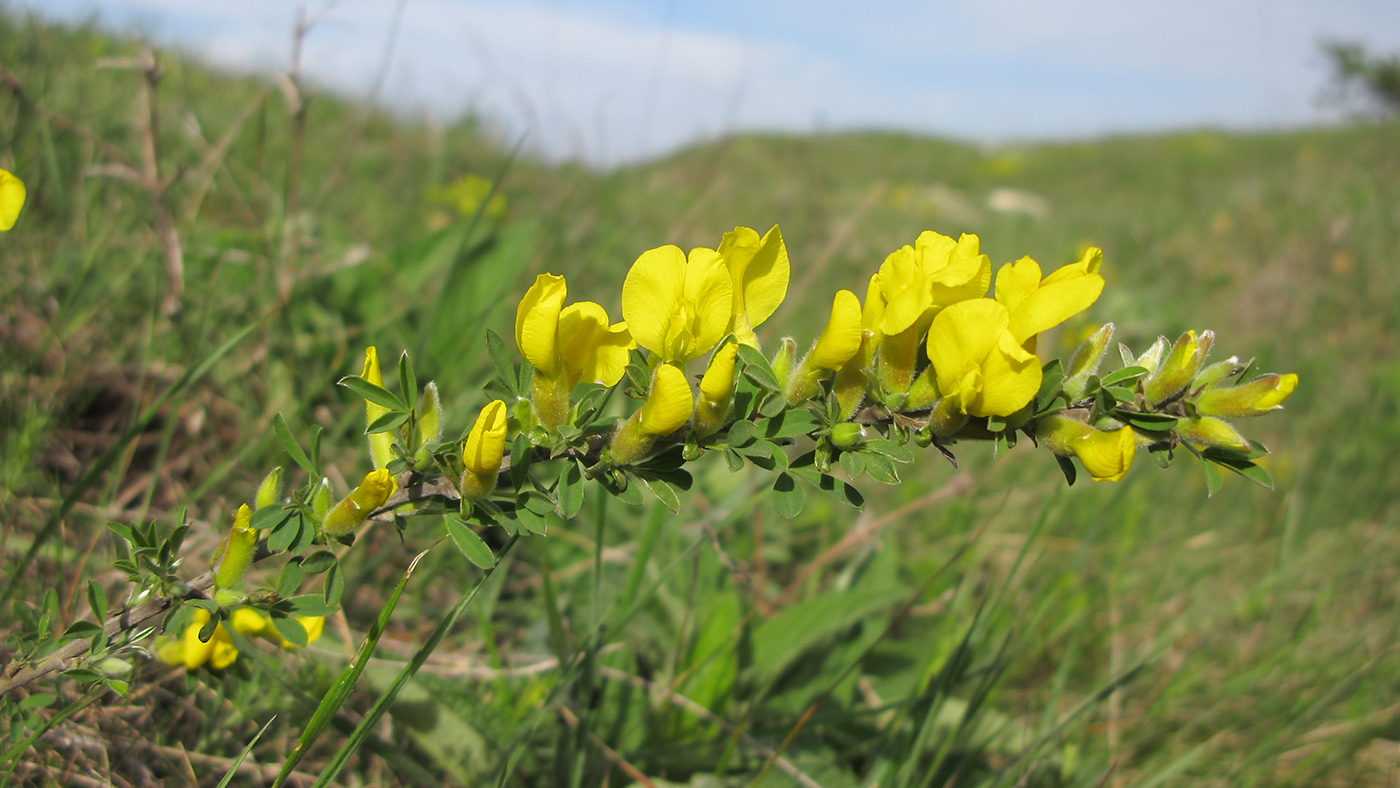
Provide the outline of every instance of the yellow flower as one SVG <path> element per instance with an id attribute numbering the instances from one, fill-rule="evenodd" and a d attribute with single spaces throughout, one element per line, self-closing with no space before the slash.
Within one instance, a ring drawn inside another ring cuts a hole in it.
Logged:
<path id="1" fill-rule="evenodd" d="M 493 186 L 492 182 L 474 173 L 467 173 L 445 187 L 435 187 L 429 191 L 429 198 L 434 201 L 451 205 L 459 216 L 466 218 L 474 216 L 485 200 L 484 215 L 493 219 L 498 218 L 504 213 L 506 206 L 505 198 L 499 194 L 492 194 Z"/>
<path id="2" fill-rule="evenodd" d="M 493 400 L 482 409 L 464 444 L 462 457 L 465 470 L 462 481 L 462 495 L 469 500 L 478 501 L 489 495 L 494 488 L 503 462 L 507 430 L 505 403 L 500 400 Z"/>
<path id="3" fill-rule="evenodd" d="M 1039 389 L 1042 376 L 1040 363 L 1036 356 L 1024 350 L 1008 328 L 1010 317 L 1005 306 L 993 299 L 979 298 L 954 304 L 938 313 L 929 330 L 927 350 L 935 372 L 937 389 L 954 409 L 971 416 L 1006 416 L 1016 412 L 1030 402 Z"/>
<path id="4" fill-rule="evenodd" d="M 331 536 L 340 536 L 349 533 L 363 524 L 374 510 L 384 505 L 398 488 L 396 482 L 386 469 L 378 469 L 367 474 L 360 485 L 331 509 L 323 520 L 323 530 Z"/>
<path id="5" fill-rule="evenodd" d="M 884 299 L 880 289 L 878 273 L 871 276 L 861 314 L 862 329 L 862 339 L 858 350 L 838 371 L 833 383 L 833 392 L 840 406 L 842 417 L 849 420 L 864 399 L 869 386 L 871 365 L 882 338 L 878 328 L 884 309 Z"/>
<path id="6" fill-rule="evenodd" d="M 194 611 L 191 623 L 180 638 L 158 638 L 157 657 L 166 664 L 184 664 L 187 669 L 193 670 L 207 664 L 214 669 L 222 670 L 236 661 L 238 652 L 224 623 L 218 624 L 208 642 L 199 641 L 199 633 L 211 617 L 207 610 L 200 608 Z M 245 636 L 261 636 L 273 640 L 286 649 L 297 647 L 283 638 L 269 619 L 259 612 L 250 608 L 241 607 L 232 611 L 228 623 L 235 632 Z M 323 631 L 324 619 L 320 616 L 295 618 L 307 632 L 307 643 L 316 641 Z"/>
<path id="7" fill-rule="evenodd" d="M 1125 426 L 1117 430 L 1103 431 L 1075 419 L 1056 414 L 1052 414 L 1040 419 L 1035 434 L 1039 441 L 1053 452 L 1062 456 L 1076 455 L 1094 481 L 1120 481 L 1132 465 L 1136 447 L 1136 436 L 1131 427 Z"/>
<path id="8" fill-rule="evenodd" d="M 393 431 L 387 431 L 368 435 L 369 446 L 372 463 L 375 468 L 385 468 L 395 458 L 391 448 L 393 441 Z M 384 384 L 376 347 L 368 346 L 365 352 L 365 360 L 361 376 L 364 380 L 382 388 Z M 366 400 L 366 424 L 369 425 L 389 411 L 385 406 Z"/>
<path id="9" fill-rule="evenodd" d="M 779 228 L 775 224 L 761 239 L 752 228 L 740 227 L 722 237 L 718 252 L 730 274 L 733 290 L 729 330 L 740 343 L 757 347 L 757 340 L 753 330 L 767 320 L 783 301 L 789 283 L 790 269 L 788 254 Z"/>
<path id="10" fill-rule="evenodd" d="M 5 170 L 0 170 L 0 231 L 8 231 L 13 227 L 26 199 L 26 189 L 24 183 L 17 177 Z"/>
<path id="11" fill-rule="evenodd" d="M 1278 408 L 1296 389 L 1299 377 L 1295 374 L 1291 373 L 1285 375 L 1269 374 L 1239 386 L 1208 389 L 1198 397 L 1195 404 L 1200 413 L 1213 416 L 1246 417 L 1261 415 Z"/>
<path id="12" fill-rule="evenodd" d="M 622 290 L 622 310 L 628 328 L 636 342 L 667 363 L 682 364 L 709 351 L 728 333 L 734 287 L 728 270 L 717 251 L 703 248 L 692 249 L 688 259 L 678 247 L 668 245 L 643 252 L 629 271 Z"/>
<path id="13" fill-rule="evenodd" d="M 560 426 L 566 418 L 572 389 L 581 381 L 614 386 L 624 374 L 630 348 L 635 346 L 625 323 L 610 324 L 606 310 L 594 302 L 580 302 L 564 307 L 567 289 L 564 277 L 546 273 L 539 275 L 518 306 L 515 327 L 516 344 L 525 358 L 536 370 L 532 397 L 541 422 L 551 428 Z"/>
<path id="14" fill-rule="evenodd" d="M 1057 325 L 1091 305 L 1103 290 L 1104 280 L 1098 272 L 1102 262 L 1102 250 L 1092 246 L 1079 262 L 1061 268 L 1042 280 L 1040 266 L 1031 257 L 1023 257 L 1015 263 L 1007 263 L 996 273 L 995 298 L 1007 308 L 1010 314 L 1009 329 L 1018 342 L 1025 344 L 1039 333 Z"/>
<path id="15" fill-rule="evenodd" d="M 990 262 L 987 256 L 979 253 L 979 238 L 965 233 L 957 241 L 932 231 L 924 231 L 913 246 L 905 246 L 888 256 L 878 272 L 883 307 L 879 312 L 880 356 L 879 375 L 886 392 L 892 395 L 901 395 L 908 391 L 918 359 L 919 339 L 939 311 L 956 303 L 983 296 L 990 282 Z"/>

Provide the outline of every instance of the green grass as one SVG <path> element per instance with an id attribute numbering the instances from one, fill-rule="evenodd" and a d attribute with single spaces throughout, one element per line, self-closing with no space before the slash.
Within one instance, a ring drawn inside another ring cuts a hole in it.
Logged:
<path id="1" fill-rule="evenodd" d="M 782 225 L 795 268 L 788 302 L 759 335 L 813 337 L 837 286 L 858 292 L 886 254 L 926 229 L 978 233 L 995 264 L 1030 253 L 1049 269 L 1076 259 L 1083 243 L 1103 246 L 1109 288 L 1088 314 L 1041 344 L 1063 353 L 1095 322 L 1113 319 L 1134 349 L 1189 328 L 1216 330 L 1219 348 L 1303 379 L 1285 411 L 1248 425 L 1272 450 L 1273 492 L 1233 479 L 1211 500 L 1192 461 L 1160 471 L 1144 455 L 1123 484 L 1065 486 L 1051 458 L 1024 446 L 994 463 L 988 446 L 960 446 L 961 471 L 923 455 L 896 488 L 870 489 L 865 514 L 815 501 L 793 522 L 773 514 L 763 480 L 703 459 L 680 522 L 589 497 L 581 517 L 517 548 L 338 779 L 345 784 L 480 784 L 501 774 L 509 785 L 628 784 L 621 760 L 655 780 L 748 785 L 791 735 L 763 785 L 793 785 L 792 769 L 821 785 L 990 784 L 1001 768 L 1036 785 L 1391 785 L 1400 732 L 1396 698 L 1400 408 L 1400 155 L 1395 124 L 1269 134 L 1186 133 L 992 149 L 903 135 L 739 136 L 610 173 L 522 161 L 468 119 L 438 131 L 325 95 L 309 96 L 301 170 L 287 101 L 266 83 L 221 75 L 169 54 L 159 91 L 161 173 L 185 172 L 168 193 L 185 257 L 184 309 L 172 318 L 159 310 L 168 290 L 149 192 L 89 168 L 115 159 L 63 118 L 140 163 L 139 73 L 92 67 L 97 59 L 135 55 L 130 42 L 8 18 L 0 20 L 0 57 L 32 103 L 0 98 L 1 163 L 25 179 L 31 194 L 18 228 L 0 239 L 0 512 L 7 581 L 58 501 L 156 396 L 218 344 L 255 320 L 264 321 L 201 381 L 174 399 L 71 511 L 17 588 L 31 606 L 53 587 L 59 628 L 83 614 L 88 579 L 120 592 L 106 521 L 173 523 L 189 508 L 186 572 L 196 575 L 233 512 L 273 464 L 290 465 L 267 426 L 282 411 L 298 436 L 326 428 L 326 463 L 340 491 L 365 468 L 359 402 L 334 386 L 372 342 L 387 360 L 409 348 L 420 378 L 440 383 L 450 432 L 468 426 L 487 374 L 483 329 L 509 334 L 514 302 L 537 271 L 567 274 L 572 297 L 599 300 L 616 316 L 622 274 L 642 250 L 665 243 L 712 246 L 731 227 Z M 25 780 L 62 785 L 65 765 L 82 777 L 179 784 L 191 767 L 200 778 L 221 774 L 275 713 L 249 758 L 276 770 L 351 650 L 335 625 L 304 655 L 243 659 L 224 675 L 187 675 L 138 659 L 130 692 L 79 712 L 23 756 Z M 448 545 L 438 545 L 413 574 L 346 715 L 353 724 L 478 575 Z M 346 623 L 357 644 L 412 557 L 441 533 L 413 519 L 402 536 L 382 527 L 347 555 Z M 429 200 L 429 190 L 469 171 L 496 178 L 510 206 L 502 220 L 473 224 Z M 0 705 L 7 749 L 82 696 L 77 682 L 55 679 L 34 689 L 61 696 L 48 710 Z M 1016 189 L 1044 200 L 1041 217 L 988 208 L 994 189 Z M 298 768 L 316 775 L 346 734 L 329 732 Z M 1145 666 L 1111 698 L 1093 695 L 1139 663 Z M 24 648 L 20 616 L 6 616 L 6 644 Z M 1045 735 L 1045 745 L 1018 766 L 1023 747 Z M 666 689 L 710 710 L 699 716 Z M 207 150 L 233 131 L 223 156 Z"/>

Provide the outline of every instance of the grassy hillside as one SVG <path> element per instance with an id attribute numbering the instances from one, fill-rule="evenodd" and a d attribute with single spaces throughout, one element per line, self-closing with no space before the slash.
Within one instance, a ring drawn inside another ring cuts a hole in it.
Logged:
<path id="1" fill-rule="evenodd" d="M 325 464 L 338 492 L 363 471 L 362 404 L 334 381 L 357 371 L 367 343 L 390 359 L 409 349 L 420 379 L 439 382 L 450 432 L 468 427 L 488 372 L 483 331 L 510 335 L 516 301 L 539 271 L 567 274 L 571 293 L 617 311 L 621 277 L 640 251 L 660 245 L 713 246 L 732 227 L 781 225 L 794 265 L 788 301 L 759 337 L 814 336 L 838 287 L 860 292 L 884 256 L 925 229 L 978 233 L 995 266 L 1029 253 L 1049 269 L 1075 260 L 1084 244 L 1103 246 L 1108 289 L 1094 308 L 1040 345 L 1065 354 L 1101 321 L 1116 320 L 1120 339 L 1140 351 L 1158 335 L 1213 328 L 1222 347 L 1303 379 L 1286 410 L 1249 426 L 1271 449 L 1272 492 L 1233 479 L 1212 499 L 1193 461 L 1158 470 L 1144 455 L 1122 484 L 1065 486 L 1053 460 L 1025 446 L 994 463 L 988 446 L 960 446 L 961 470 L 922 455 L 899 486 L 868 490 L 865 512 L 815 505 L 791 522 L 773 513 L 763 479 L 703 460 L 680 522 L 591 500 L 578 520 L 531 540 L 489 587 L 339 781 L 348 785 L 520 784 L 628 784 L 624 761 L 658 783 L 750 785 L 790 736 L 765 784 L 868 785 L 890 771 L 956 785 L 1380 785 L 1393 783 L 1400 731 L 1395 691 L 1400 545 L 1400 267 L 1400 127 L 1383 125 L 1269 134 L 1188 133 L 990 149 L 905 135 L 739 136 L 610 173 L 527 162 L 468 118 L 443 128 L 386 115 L 343 99 L 211 72 L 183 56 L 162 53 L 158 83 L 146 79 L 135 43 L 1 16 L 0 162 L 31 189 L 18 227 L 0 239 L 0 537 L 18 607 L 0 606 L 6 650 L 28 655 L 31 607 L 54 632 L 87 615 L 87 582 L 124 594 L 109 522 L 192 523 L 184 571 L 197 575 L 237 507 L 274 465 L 291 465 L 268 426 L 279 411 L 299 437 L 323 427 Z M 213 784 L 272 716 L 252 758 L 274 773 L 413 556 L 441 535 L 413 519 L 401 535 L 384 526 L 346 555 L 346 613 L 301 654 L 251 653 L 222 674 L 188 672 L 132 654 L 129 695 L 86 696 L 78 680 L 55 679 L 0 702 L 6 768 L 31 783 Z M 415 573 L 345 718 L 357 721 L 477 571 L 439 545 Z M 445 191 L 467 173 L 495 181 L 505 209 L 457 210 Z M 141 419 L 160 394 L 247 326 L 251 331 L 199 379 Z M 931 720 L 925 749 L 902 750 L 900 723 L 920 712 Z M 171 286 L 166 211 L 183 259 L 182 289 Z M 314 777 L 338 744 L 321 742 L 300 768 Z M 598 670 L 574 675 L 555 668 L 587 652 Z"/>

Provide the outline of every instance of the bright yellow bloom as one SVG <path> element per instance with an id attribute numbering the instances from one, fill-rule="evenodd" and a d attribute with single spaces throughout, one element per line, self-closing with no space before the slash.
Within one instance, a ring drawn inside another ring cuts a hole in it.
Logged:
<path id="1" fill-rule="evenodd" d="M 730 274 L 733 290 L 729 330 L 740 343 L 757 347 L 757 340 L 753 329 L 764 322 L 774 313 L 785 297 L 790 277 L 790 265 L 787 251 L 779 228 L 775 224 L 761 239 L 752 228 L 739 227 L 723 236 L 718 252 Z"/>
<path id="2" fill-rule="evenodd" d="M 1036 356 L 1024 350 L 1008 328 L 1010 317 L 1004 305 L 992 299 L 980 298 L 957 303 L 944 309 L 935 317 L 929 331 L 927 350 L 935 372 L 937 389 L 955 410 L 973 416 L 1007 416 L 1024 407 L 1037 394 L 1042 378 L 1041 366 Z"/>
<path id="3" fill-rule="evenodd" d="M 684 373 L 677 368 L 669 365 L 658 366 L 654 373 L 650 392 L 640 411 L 639 425 L 643 434 L 658 437 L 669 435 L 682 427 L 691 417 L 693 406 L 693 395 Z"/>
<path id="4" fill-rule="evenodd" d="M 880 331 L 886 335 L 898 334 L 916 326 L 922 330 L 938 309 L 985 294 L 991 279 L 989 257 L 979 253 L 979 240 L 976 235 L 964 234 L 957 241 L 932 231 L 924 231 L 912 247 L 906 245 L 888 256 L 879 269 L 879 285 L 885 302 L 880 321 Z"/>
<path id="5" fill-rule="evenodd" d="M 1092 246 L 1079 262 L 1061 268 L 1042 280 L 1040 267 L 1032 258 L 1023 257 L 1015 263 L 1007 263 L 997 273 L 994 298 L 1007 307 L 1010 314 L 1009 329 L 1021 344 L 1025 344 L 1039 333 L 1057 325 L 1091 305 L 1103 290 L 1104 280 L 1098 272 L 1102 262 L 1102 250 Z"/>
<path id="6" fill-rule="evenodd" d="M 375 468 L 385 468 L 395 458 L 391 448 L 393 441 L 393 431 L 387 431 L 368 435 L 369 446 L 372 463 Z M 365 360 L 361 376 L 364 380 L 382 388 L 384 384 L 376 347 L 368 346 L 365 352 Z M 389 411 L 385 406 L 366 400 L 366 424 L 369 425 Z"/>
<path id="7" fill-rule="evenodd" d="M 622 310 L 628 328 L 638 345 L 650 351 L 666 363 L 680 364 L 709 352 L 729 331 L 734 287 L 728 270 L 717 251 L 701 248 L 692 249 L 688 259 L 678 247 L 668 245 L 643 252 L 629 271 L 622 290 Z"/>
<path id="8" fill-rule="evenodd" d="M 5 170 L 0 170 L 0 231 L 8 231 L 13 227 L 24 204 L 26 197 L 26 189 L 24 183 L 17 177 Z"/>
<path id="9" fill-rule="evenodd" d="M 397 489 L 396 482 L 386 469 L 378 469 L 366 475 L 360 485 L 331 509 L 323 520 L 323 530 L 331 536 L 339 536 L 349 533 L 364 523 L 372 512 L 385 504 Z"/>
<path id="10" fill-rule="evenodd" d="M 1036 431 L 1036 438 L 1053 452 L 1062 456 L 1076 455 L 1094 481 L 1119 481 L 1125 476 L 1132 464 L 1136 448 L 1136 436 L 1132 428 L 1127 426 L 1111 431 L 1102 431 L 1075 419 L 1053 413 L 1039 420 Z"/>
<path id="11" fill-rule="evenodd" d="M 503 461 L 507 430 L 505 403 L 500 400 L 493 400 L 482 409 L 464 444 L 462 457 L 465 470 L 461 483 L 463 498 L 477 502 L 490 494 L 494 489 Z"/>
<path id="12" fill-rule="evenodd" d="M 1283 375 L 1268 374 L 1242 385 L 1209 389 L 1200 395 L 1195 404 L 1201 414 L 1216 416 L 1245 417 L 1261 415 L 1277 408 L 1293 393 L 1298 383 L 1298 375 L 1291 373 Z"/>
<path id="13" fill-rule="evenodd" d="M 563 307 L 568 288 L 563 277 L 546 273 L 539 275 L 518 306 L 515 328 L 516 343 L 522 354 L 540 374 L 552 378 L 564 376 L 569 389 L 580 382 L 599 383 L 608 386 L 616 385 L 624 373 L 629 350 L 634 345 L 625 323 L 610 324 L 606 309 L 593 302 L 580 302 Z"/>

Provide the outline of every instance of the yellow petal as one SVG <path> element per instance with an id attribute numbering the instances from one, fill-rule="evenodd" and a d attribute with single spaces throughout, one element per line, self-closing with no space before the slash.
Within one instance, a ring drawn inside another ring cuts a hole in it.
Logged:
<path id="1" fill-rule="evenodd" d="M 1132 465 L 1136 446 L 1133 430 L 1126 426 L 1113 432 L 1092 430 L 1070 444 L 1070 448 L 1079 458 L 1093 480 L 1097 482 L 1121 480 Z"/>
<path id="2" fill-rule="evenodd" d="M 1006 304 L 1011 311 L 1010 331 L 1022 344 L 1039 333 L 1060 324 L 1070 317 L 1081 312 L 1097 300 L 1104 286 L 1104 280 L 1097 272 L 1098 266 L 1088 256 L 1079 263 L 1062 267 L 1040 282 L 1038 287 L 1026 293 L 1018 292 L 1018 285 L 1008 286 L 1008 298 L 1003 298 L 999 273 L 996 298 Z M 1008 299 L 1016 299 L 1018 303 L 1011 304 Z M 1023 257 L 1023 262 L 1034 262 Z"/>
<path id="3" fill-rule="evenodd" d="M 963 234 L 947 253 L 947 259 L 941 268 L 929 269 L 929 299 L 934 308 L 942 308 L 959 302 L 984 296 L 991 281 L 990 259 L 979 251 L 979 237 L 973 234 Z M 929 244 L 930 252 L 925 253 L 925 266 L 932 266 L 937 260 L 948 239 L 935 233 L 926 233 L 920 236 L 920 242 L 927 236 L 937 236 Z"/>
<path id="4" fill-rule="evenodd" d="M 209 658 L 209 663 L 212 668 L 221 670 L 227 667 L 235 661 L 238 653 L 237 649 L 233 644 L 227 631 L 221 625 L 215 629 L 214 635 L 211 639 L 212 651 Z"/>
<path id="5" fill-rule="evenodd" d="M 559 350 L 557 346 L 557 334 L 562 306 L 567 294 L 566 280 L 561 276 L 544 273 L 538 276 L 518 305 L 515 326 L 515 337 L 517 346 L 524 358 L 540 372 L 549 377 L 557 376 L 559 364 Z"/>
<path id="6" fill-rule="evenodd" d="M 848 290 L 840 290 L 835 295 L 828 324 L 820 336 L 810 357 L 810 363 L 816 367 L 833 371 L 839 369 L 856 354 L 860 347 L 862 339 L 862 322 L 861 305 L 855 294 Z"/>
<path id="7" fill-rule="evenodd" d="M 735 385 L 734 370 L 739 345 L 732 342 L 720 347 L 713 356 L 699 386 L 703 396 L 713 402 L 726 402 L 731 394 Z"/>
<path id="8" fill-rule="evenodd" d="M 191 618 L 192 623 L 187 626 L 183 638 L 183 658 L 186 668 L 191 670 L 196 669 L 208 662 L 214 650 L 214 639 L 213 635 L 208 642 L 199 641 L 199 633 L 203 626 L 209 621 L 210 615 L 207 610 L 198 607 Z"/>
<path id="9" fill-rule="evenodd" d="M 324 617 L 318 616 L 313 616 L 309 617 L 297 617 L 298 622 L 301 623 L 307 634 L 307 640 L 308 644 L 316 641 L 322 634 L 324 626 Z"/>
<path id="10" fill-rule="evenodd" d="M 888 335 L 901 333 L 914 325 L 931 305 L 927 285 L 912 247 L 906 245 L 887 256 L 877 274 L 884 305 L 881 311 L 878 326 L 880 333 Z"/>
<path id="11" fill-rule="evenodd" d="M 0 231 L 8 231 L 14 226 L 25 201 L 26 195 L 26 189 L 24 183 L 17 177 L 7 171 L 0 170 Z"/>
<path id="12" fill-rule="evenodd" d="M 621 298 L 623 315 L 631 335 L 638 345 L 657 355 L 664 357 L 665 344 L 673 322 L 681 310 L 685 288 L 686 260 L 684 253 L 676 246 L 669 245 L 645 251 L 634 263 L 624 282 Z"/>
<path id="13" fill-rule="evenodd" d="M 270 627 L 270 622 L 259 612 L 250 608 L 242 607 L 234 610 L 230 619 L 230 625 L 234 631 L 246 636 L 262 634 L 266 628 Z"/>
<path id="14" fill-rule="evenodd" d="M 931 324 L 928 339 L 928 355 L 934 367 L 938 389 L 963 412 L 973 416 L 1004 416 L 1016 412 L 1033 398 L 1041 384 L 1041 369 L 1037 358 L 1020 347 L 1007 329 L 1009 315 L 1003 305 L 993 299 L 979 298 L 960 302 L 940 311 Z"/>
<path id="15" fill-rule="evenodd" d="M 774 225 L 761 239 L 755 230 L 741 226 L 723 236 L 718 252 L 730 273 L 733 290 L 731 313 L 735 317 L 745 315 L 750 327 L 756 327 L 764 322 L 774 313 L 785 297 L 790 277 L 790 264 L 785 244 L 778 226 Z"/>
<path id="16" fill-rule="evenodd" d="M 668 364 L 663 364 L 654 371 L 650 394 L 640 410 L 640 430 L 647 435 L 664 436 L 676 431 L 688 421 L 693 409 L 693 395 L 684 373 L 679 369 Z"/>
<path id="17" fill-rule="evenodd" d="M 465 467 L 472 472 L 478 474 L 495 474 L 500 471 L 503 459 L 506 435 L 506 410 L 504 402 L 500 400 L 493 400 L 482 409 L 464 444 L 462 460 Z"/>
<path id="18" fill-rule="evenodd" d="M 558 316 L 558 344 L 559 354 L 568 373 L 570 387 L 578 382 L 599 383 L 609 386 L 615 385 L 624 373 L 632 340 L 625 323 L 610 325 L 606 311 L 602 306 L 592 302 L 580 302 L 564 308 Z"/>
<path id="19" fill-rule="evenodd" d="M 1003 304 L 1013 315 L 1026 298 L 1041 285 L 1041 267 L 1031 258 L 1026 256 L 1013 263 L 1007 263 L 998 270 L 995 282 L 995 300 Z"/>
<path id="20" fill-rule="evenodd" d="M 681 360 L 689 360 L 707 353 L 728 334 L 734 286 L 722 259 L 713 249 L 697 248 L 692 250 L 687 261 L 684 294 L 691 320 L 688 334 L 693 338 L 681 353 Z"/>

